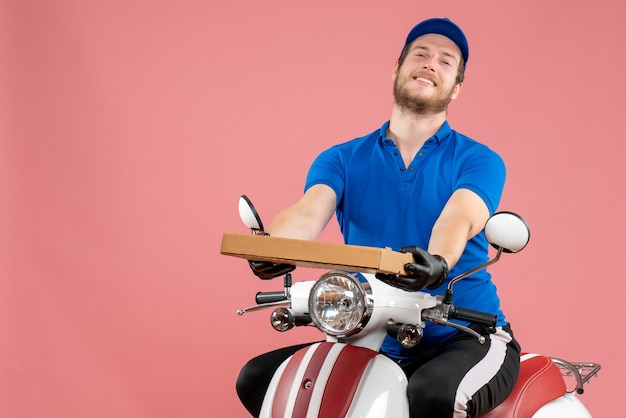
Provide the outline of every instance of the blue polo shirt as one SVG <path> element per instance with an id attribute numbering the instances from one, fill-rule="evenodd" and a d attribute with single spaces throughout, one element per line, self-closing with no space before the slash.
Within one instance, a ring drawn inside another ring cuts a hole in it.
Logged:
<path id="1" fill-rule="evenodd" d="M 320 154 L 313 163 L 308 173 L 305 190 L 317 184 L 325 184 L 335 191 L 337 198 L 336 215 L 346 244 L 391 248 L 395 250 L 411 244 L 427 249 L 433 226 L 446 203 L 455 190 L 462 188 L 469 189 L 482 198 L 492 215 L 500 202 L 505 179 L 505 167 L 501 158 L 486 146 L 453 130 L 446 121 L 436 133 L 426 141 L 408 167 L 404 163 L 397 146 L 386 135 L 389 122 L 370 134 L 330 148 Z M 499 318 L 499 325 L 505 324 L 496 290 L 487 271 L 483 270 L 455 284 L 454 303 L 458 306 L 496 314 Z M 450 279 L 488 260 L 488 244 L 482 232 L 469 241 L 461 258 L 449 274 Z M 425 336 L 421 346 L 425 347 L 440 342 L 456 332 L 453 328 L 430 325 L 425 328 Z M 382 350 L 395 357 L 402 358 L 408 355 L 395 340 L 387 338 Z M 442 294 L 447 284 L 429 293 Z"/>

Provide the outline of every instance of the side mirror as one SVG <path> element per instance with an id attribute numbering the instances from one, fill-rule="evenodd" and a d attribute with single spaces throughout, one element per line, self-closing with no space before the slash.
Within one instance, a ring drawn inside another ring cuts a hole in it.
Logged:
<path id="1" fill-rule="evenodd" d="M 508 253 L 515 253 L 521 251 L 528 244 L 530 237 L 530 231 L 528 226 L 524 220 L 517 214 L 510 212 L 498 212 L 490 217 L 485 226 L 484 230 L 487 241 L 496 249 Z"/>
<path id="2" fill-rule="evenodd" d="M 487 241 L 498 250 L 497 255 L 485 263 L 455 277 L 449 282 L 443 304 L 452 304 L 452 287 L 458 281 L 497 262 L 503 252 L 510 253 L 515 253 L 520 251 L 528 244 L 530 237 L 530 231 L 528 226 L 524 220 L 517 214 L 510 212 L 498 212 L 491 216 L 486 223 L 484 230 Z"/>
<path id="3" fill-rule="evenodd" d="M 263 225 L 259 215 L 255 209 L 252 203 L 248 197 L 244 195 L 242 195 L 239 200 L 239 214 L 242 221 L 253 233 L 258 234 L 264 232 Z"/>

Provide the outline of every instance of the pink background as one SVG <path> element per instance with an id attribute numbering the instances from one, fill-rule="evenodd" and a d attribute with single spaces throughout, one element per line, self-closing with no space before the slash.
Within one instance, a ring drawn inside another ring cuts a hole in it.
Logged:
<path id="1" fill-rule="evenodd" d="M 237 217 L 237 196 L 248 193 L 266 221 L 300 195 L 309 163 L 323 148 L 375 130 L 388 118 L 391 101 L 391 70 L 409 28 L 424 17 L 448 16 L 463 26 L 472 49 L 465 86 L 449 115 L 454 128 L 492 146 L 507 161 L 508 177 L 501 209 L 518 211 L 531 226 L 531 245 L 521 254 L 507 257 L 493 268 L 507 314 L 524 349 L 577 361 L 599 361 L 604 367 L 582 398 L 595 416 L 616 416 L 624 371 L 621 323 L 625 316 L 623 264 L 626 229 L 624 142 L 626 14 L 622 3 L 611 0 L 585 2 L 532 0 L 524 2 L 481 1 L 397 2 L 352 1 L 161 1 L 2 0 L 0 12 L 0 342 L 0 416 L 9 418 L 126 417 L 240 417 L 245 415 L 233 389 L 238 370 L 248 358 L 270 349 L 319 337 L 312 329 L 278 334 L 268 326 L 268 312 L 237 318 L 234 310 L 251 304 L 256 291 L 278 289 L 280 282 L 261 282 L 251 275 L 244 261 L 219 255 L 222 232 L 247 233 Z M 339 241 L 335 220 L 321 240 Z M 315 270 L 298 269 L 296 279 L 311 278 Z"/>

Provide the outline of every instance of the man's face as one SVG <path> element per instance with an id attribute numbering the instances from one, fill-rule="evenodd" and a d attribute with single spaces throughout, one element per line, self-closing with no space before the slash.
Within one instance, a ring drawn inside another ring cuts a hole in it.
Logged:
<path id="1" fill-rule="evenodd" d="M 454 42 L 445 36 L 434 34 L 427 34 L 418 38 L 411 44 L 403 62 L 394 68 L 394 96 L 397 105 L 416 114 L 435 114 L 446 110 L 449 102 L 457 97 L 462 85 L 456 82 L 457 73 L 461 59 L 461 52 Z"/>

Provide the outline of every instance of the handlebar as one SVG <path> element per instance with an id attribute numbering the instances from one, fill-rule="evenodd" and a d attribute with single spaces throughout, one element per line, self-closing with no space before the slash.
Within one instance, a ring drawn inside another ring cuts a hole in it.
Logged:
<path id="1" fill-rule="evenodd" d="M 488 328 L 495 328 L 497 321 L 497 316 L 490 314 L 470 309 L 453 306 L 449 314 L 450 318 L 454 318 L 465 321 L 484 326 Z"/>
<path id="2" fill-rule="evenodd" d="M 269 292 L 258 292 L 256 295 L 256 303 L 260 305 L 265 304 L 283 301 L 286 301 L 287 299 L 284 291 L 273 291 Z"/>

